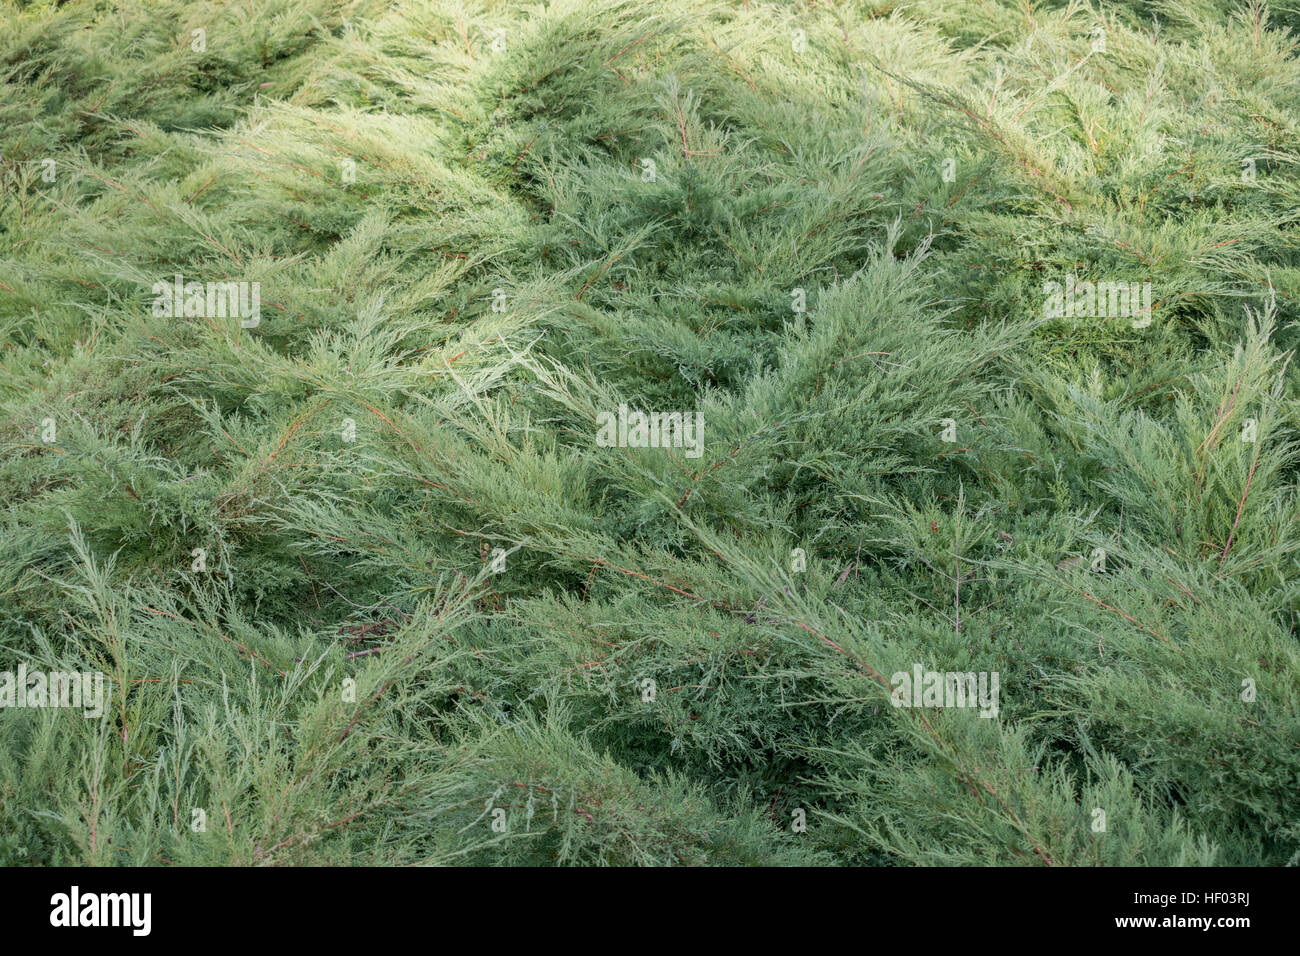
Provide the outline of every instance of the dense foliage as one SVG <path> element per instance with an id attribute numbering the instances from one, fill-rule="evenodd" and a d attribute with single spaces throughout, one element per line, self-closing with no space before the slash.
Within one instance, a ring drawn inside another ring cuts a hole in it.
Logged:
<path id="1" fill-rule="evenodd" d="M 55 706 L 0 709 L 0 864 L 1283 864 L 1300 862 L 1300 484 L 1300 385 L 1294 365 L 1300 290 L 1300 4 L 1201 0 L 1143 2 L 658 0 L 328 0 L 0 2 L 0 404 L 0 670 L 103 672 L 113 696 L 100 719 Z M 1000 675 L 1000 710 L 893 706 L 894 675 L 916 668 Z M 597 420 L 620 407 L 699 415 L 702 452 L 598 444 Z M 155 283 L 258 282 L 261 319 L 157 314 Z M 1074 282 L 1151 284 L 1146 316 L 1054 314 L 1048 289 Z"/>

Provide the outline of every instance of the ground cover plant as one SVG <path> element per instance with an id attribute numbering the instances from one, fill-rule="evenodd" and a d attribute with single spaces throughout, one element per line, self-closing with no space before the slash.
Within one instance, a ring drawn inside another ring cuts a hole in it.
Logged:
<path id="1" fill-rule="evenodd" d="M 1300 147 L 1300 4 L 1237 2 L 565 0 L 527 4 L 465 0 L 0 0 L 0 864 L 905 865 L 1282 865 L 1300 863 L 1300 501 L 1297 494 Z"/>

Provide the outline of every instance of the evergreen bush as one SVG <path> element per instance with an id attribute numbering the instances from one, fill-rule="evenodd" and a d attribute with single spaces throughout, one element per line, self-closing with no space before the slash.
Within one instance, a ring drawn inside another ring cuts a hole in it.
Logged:
<path id="1" fill-rule="evenodd" d="M 1239 0 L 841 0 L 550 0 L 0 1 L 0 539 L 0 672 L 102 673 L 110 699 L 98 718 L 73 709 L 0 698 L 0 864 L 1199 865 L 1300 863 L 1300 381 L 1291 360 L 1300 330 L 1300 2 Z M 997 677 L 993 711 L 925 694 L 901 707 L 900 679 L 930 673 Z M 619 410 L 684 416 L 676 448 L 596 439 Z M 222 283 L 246 284 L 217 315 Z"/>

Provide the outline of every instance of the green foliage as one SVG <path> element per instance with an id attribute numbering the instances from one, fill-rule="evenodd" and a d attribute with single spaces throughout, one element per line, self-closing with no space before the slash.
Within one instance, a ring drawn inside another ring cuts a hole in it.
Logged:
<path id="1" fill-rule="evenodd" d="M 736 2 L 336 0 L 0 2 L 0 536 L 0 670 L 102 672 L 113 696 L 98 720 L 65 708 L 0 708 L 0 864 L 1277 865 L 1300 862 L 1300 513 L 1297 393 L 1300 4 L 1243 2 Z M 621 406 L 699 414 L 702 452 L 600 446 L 597 419 Z M 892 706 L 891 685 L 914 669 L 1000 675 L 1000 709 Z M 261 320 L 155 314 L 153 284 L 258 281 Z M 1152 320 L 1051 314 L 1049 282 L 1150 282 Z"/>

